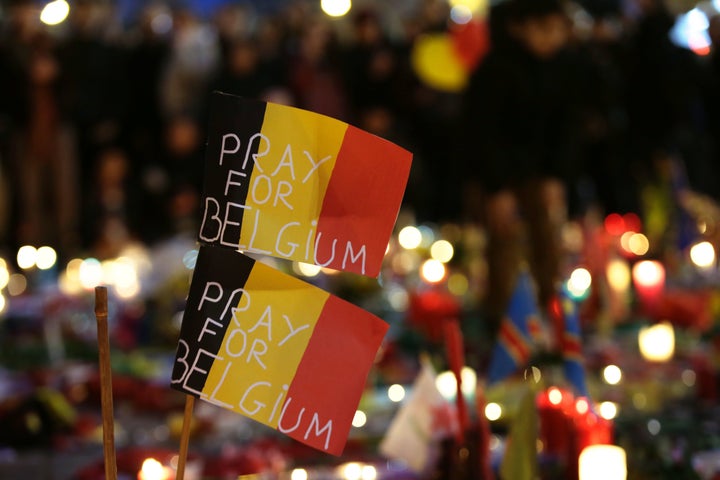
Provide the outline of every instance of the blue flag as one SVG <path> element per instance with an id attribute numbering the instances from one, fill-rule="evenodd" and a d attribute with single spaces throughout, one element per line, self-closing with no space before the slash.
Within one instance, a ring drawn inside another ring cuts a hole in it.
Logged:
<path id="1" fill-rule="evenodd" d="M 564 372 L 566 379 L 572 386 L 576 394 L 589 398 L 586 380 L 581 344 L 581 335 L 578 311 L 576 303 L 568 294 L 565 288 L 562 288 L 559 297 L 564 324 L 563 335 L 561 342 L 561 347 L 564 364 Z"/>
<path id="2" fill-rule="evenodd" d="M 541 333 L 541 326 L 539 317 L 535 290 L 529 272 L 523 270 L 519 275 L 505 315 L 502 320 L 489 366 L 487 381 L 488 385 L 503 380 L 527 365 L 530 358 L 535 340 Z"/>

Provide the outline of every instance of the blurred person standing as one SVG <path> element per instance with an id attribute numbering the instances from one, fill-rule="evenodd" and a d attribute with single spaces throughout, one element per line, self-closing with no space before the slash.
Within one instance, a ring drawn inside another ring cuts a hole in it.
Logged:
<path id="1" fill-rule="evenodd" d="M 120 136 L 128 102 L 124 58 L 116 38 L 110 38 L 112 18 L 106 4 L 91 0 L 78 0 L 72 4 L 67 22 L 67 34 L 59 45 L 58 56 L 64 82 L 61 92 L 62 104 L 76 130 L 79 167 L 79 182 L 78 191 L 81 196 L 81 218 L 87 218 L 92 208 L 91 201 L 97 161 L 102 151 L 109 145 L 116 144 Z M 80 225 L 83 246 L 88 247 L 93 243 L 94 225 L 84 222 Z"/>
<path id="2" fill-rule="evenodd" d="M 179 8 L 173 12 L 170 56 L 160 82 L 161 101 L 164 118 L 168 119 L 180 115 L 203 116 L 206 106 L 206 92 L 211 78 L 215 75 L 220 65 L 221 53 L 218 33 L 212 25 L 202 21 L 188 8 Z"/>
<path id="3" fill-rule="evenodd" d="M 288 76 L 290 91 L 298 107 L 345 121 L 349 120 L 349 108 L 347 94 L 338 57 L 337 39 L 335 33 L 326 20 L 320 17 L 306 18 L 298 37 L 297 44 L 293 44 L 294 49 L 290 54 Z"/>
<path id="4" fill-rule="evenodd" d="M 491 50 L 473 74 L 466 92 L 465 102 L 463 155 L 474 160 L 467 164 L 466 177 L 470 191 L 481 192 L 469 200 L 468 210 L 476 214 L 487 229 L 488 288 L 485 304 L 490 322 L 498 322 L 507 304 L 520 266 L 527 262 L 536 281 L 540 305 L 547 305 L 555 291 L 555 284 L 560 274 L 561 252 L 560 229 L 567 217 L 566 193 L 582 166 L 575 150 L 577 119 L 578 89 L 572 56 L 568 49 L 571 27 L 561 0 L 511 0 L 501 5 L 499 13 L 491 11 L 491 34 L 494 42 Z"/>
<path id="5" fill-rule="evenodd" d="M 79 227 L 77 169 L 75 134 L 60 100 L 60 94 L 66 86 L 63 67 L 59 61 L 55 41 L 42 28 L 31 4 L 20 2 L 12 8 L 9 28 L 6 33 L 13 42 L 8 42 L 4 51 L 4 64 L 2 95 L 8 130 L 7 166 L 8 176 L 15 179 L 12 197 L 14 214 L 13 227 L 13 241 L 22 244 L 53 246 L 61 256 L 72 255 L 80 245 L 77 233 Z"/>

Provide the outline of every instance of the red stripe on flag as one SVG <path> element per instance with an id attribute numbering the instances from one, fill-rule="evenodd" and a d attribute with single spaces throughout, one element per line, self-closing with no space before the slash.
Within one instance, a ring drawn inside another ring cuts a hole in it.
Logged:
<path id="1" fill-rule="evenodd" d="M 318 258 L 332 258 L 332 239 L 338 239 L 335 255 L 334 264 L 345 270 L 377 277 L 404 193 L 409 174 L 412 157 L 411 153 L 387 141 L 349 125 L 327 188 L 318 222 L 317 231 L 322 233 L 323 239 L 318 242 Z M 363 273 L 361 262 L 352 262 L 350 255 L 346 255 L 348 242 L 352 244 L 354 254 L 358 252 L 364 243 L 367 247 L 366 267 Z M 347 262 L 342 268 L 343 261 Z M 330 267 L 335 268 L 331 262 Z"/>
<path id="2" fill-rule="evenodd" d="M 582 358 L 581 349 L 581 345 L 580 338 L 576 335 L 566 332 L 563 337 L 562 351 L 565 358 L 571 357 L 577 359 Z"/>
<path id="3" fill-rule="evenodd" d="M 280 431 L 302 442 L 321 450 L 337 455 L 342 453 L 369 372 L 379 347 L 388 328 L 386 323 L 369 313 L 331 295 L 317 321 L 315 329 L 299 365 L 286 397 L 286 410 L 278 426 Z M 324 428 L 332 421 L 330 434 Z M 297 428 L 292 431 L 286 431 L 297 424 Z"/>
<path id="4" fill-rule="evenodd" d="M 539 317 L 535 315 L 529 316 L 527 321 L 528 331 L 531 338 L 535 340 L 541 338 L 542 334 L 542 326 Z"/>
<path id="5" fill-rule="evenodd" d="M 503 344 L 510 355 L 518 365 L 523 365 L 528 361 L 530 354 L 529 348 L 523 336 L 522 332 L 510 321 L 506 319 L 502 323 L 499 335 L 499 341 Z"/>

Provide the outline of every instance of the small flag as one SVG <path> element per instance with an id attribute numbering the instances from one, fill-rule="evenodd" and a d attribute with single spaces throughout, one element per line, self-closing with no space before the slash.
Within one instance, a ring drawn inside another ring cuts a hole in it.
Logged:
<path id="1" fill-rule="evenodd" d="M 411 469 L 418 473 L 425 473 L 435 462 L 439 454 L 438 447 L 439 440 L 458 431 L 459 427 L 456 420 L 456 413 L 452 411 L 451 405 L 438 391 L 435 383 L 436 373 L 428 360 L 421 360 L 421 369 L 413 384 L 411 393 L 406 401 L 402 404 L 392 421 L 379 447 L 380 453 L 388 458 L 403 461 Z"/>
<path id="2" fill-rule="evenodd" d="M 388 325 L 373 315 L 316 287 L 274 269 L 238 252 L 204 245 L 199 252 L 183 320 L 171 382 L 174 388 L 249 417 L 312 447 L 337 455 L 342 452 L 369 372 Z"/>
<path id="3" fill-rule="evenodd" d="M 210 102 L 210 117 L 206 153 L 202 216 L 199 239 L 203 243 L 315 264 L 325 267 L 377 277 L 401 203 L 409 174 L 413 154 L 392 143 L 348 124 L 323 115 L 291 107 L 214 92 Z"/>
<path id="4" fill-rule="evenodd" d="M 527 271 L 523 270 L 519 275 L 515 289 L 510 300 L 507 312 L 501 322 L 495 346 L 492 355 L 489 368 L 487 381 L 488 385 L 503 380 L 528 364 L 534 344 L 542 333 L 542 325 L 539 317 L 535 293 L 530 275 Z"/>
<path id="5" fill-rule="evenodd" d="M 577 306 L 574 300 L 570 298 L 566 290 L 562 287 L 559 297 L 560 304 L 564 326 L 561 342 L 561 348 L 564 364 L 564 373 L 567 381 L 571 384 L 577 395 L 589 398 L 584 367 L 584 361 L 582 353 L 581 334 L 579 318 Z"/>
<path id="6" fill-rule="evenodd" d="M 538 472 L 537 452 L 538 418 L 535 397 L 535 392 L 528 386 L 526 391 L 522 398 L 509 432 L 509 437 L 500 467 L 500 478 L 504 480 L 536 480 Z"/>

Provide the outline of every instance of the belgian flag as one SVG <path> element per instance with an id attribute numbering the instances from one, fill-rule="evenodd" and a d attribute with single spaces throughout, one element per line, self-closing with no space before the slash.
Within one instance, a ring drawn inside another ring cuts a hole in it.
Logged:
<path id="1" fill-rule="evenodd" d="M 204 245 L 199 251 L 183 319 L 171 383 L 174 388 L 253 419 L 320 450 L 338 455 L 342 452 L 373 361 L 388 327 L 385 322 L 366 311 L 296 278 L 281 272 L 238 252 Z"/>
<path id="2" fill-rule="evenodd" d="M 215 92 L 211 98 L 208 137 L 206 150 L 202 221 L 199 236 L 201 242 L 253 253 L 259 253 L 377 277 L 402 200 L 410 171 L 412 154 L 392 143 L 339 120 L 297 108 Z"/>

